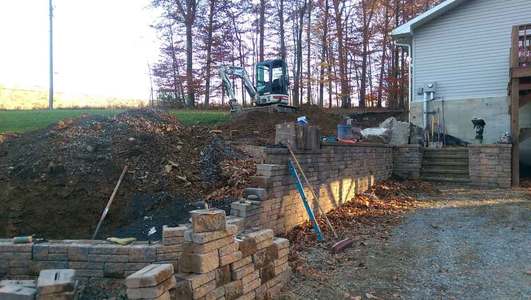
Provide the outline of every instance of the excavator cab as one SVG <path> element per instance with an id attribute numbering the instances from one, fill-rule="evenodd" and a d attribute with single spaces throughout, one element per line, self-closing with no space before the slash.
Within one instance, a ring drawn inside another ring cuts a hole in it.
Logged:
<path id="1" fill-rule="evenodd" d="M 260 106 L 278 103 L 288 105 L 288 97 L 289 81 L 286 63 L 281 59 L 277 59 L 275 60 L 270 60 L 259 62 L 256 66 L 256 88 L 257 92 L 256 101 L 256 105 Z"/>

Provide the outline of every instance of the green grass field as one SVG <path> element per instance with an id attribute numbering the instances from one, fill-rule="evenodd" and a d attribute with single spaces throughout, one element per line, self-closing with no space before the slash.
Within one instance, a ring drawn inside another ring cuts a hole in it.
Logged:
<path id="1" fill-rule="evenodd" d="M 0 133 L 4 133 L 8 132 L 15 133 L 20 133 L 43 128 L 62 119 L 78 117 L 84 114 L 94 114 L 108 116 L 112 116 L 125 110 L 122 109 L 61 109 L 52 111 L 46 110 L 20 110 L 0 111 Z M 228 121 L 230 117 L 229 113 L 221 111 L 178 110 L 172 112 L 186 125 L 213 125 L 222 123 Z"/>

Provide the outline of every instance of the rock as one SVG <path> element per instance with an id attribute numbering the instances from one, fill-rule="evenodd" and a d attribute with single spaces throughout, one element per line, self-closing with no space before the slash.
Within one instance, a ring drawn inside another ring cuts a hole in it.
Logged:
<path id="1" fill-rule="evenodd" d="M 361 131 L 362 136 L 364 141 L 376 143 L 382 143 L 387 144 L 390 142 L 391 138 L 391 133 L 389 129 L 385 128 L 368 128 Z"/>
<path id="2" fill-rule="evenodd" d="M 410 128 L 410 123 L 406 122 L 397 121 L 394 117 L 390 117 L 384 121 L 380 124 L 380 128 L 385 128 L 390 130 L 390 139 L 389 143 L 392 145 L 400 145 L 409 144 L 409 138 L 411 129 Z"/>

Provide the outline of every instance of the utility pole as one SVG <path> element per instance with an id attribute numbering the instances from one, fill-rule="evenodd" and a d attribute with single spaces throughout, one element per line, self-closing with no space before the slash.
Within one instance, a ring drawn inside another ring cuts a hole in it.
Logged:
<path id="1" fill-rule="evenodd" d="M 49 0 L 49 98 L 48 96 L 49 104 L 49 109 L 53 111 L 53 97 L 54 93 L 53 82 L 53 31 L 53 7 L 52 0 Z"/>

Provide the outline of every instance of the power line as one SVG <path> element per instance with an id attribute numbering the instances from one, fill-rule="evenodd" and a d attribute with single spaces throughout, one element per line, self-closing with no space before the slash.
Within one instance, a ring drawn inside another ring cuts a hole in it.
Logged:
<path id="1" fill-rule="evenodd" d="M 49 109 L 52 110 L 53 108 L 54 93 L 54 89 L 53 62 L 53 7 L 52 0 L 49 0 L 49 96 L 48 94 Z"/>

